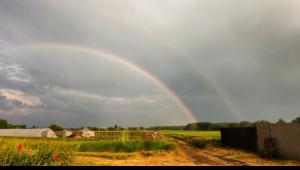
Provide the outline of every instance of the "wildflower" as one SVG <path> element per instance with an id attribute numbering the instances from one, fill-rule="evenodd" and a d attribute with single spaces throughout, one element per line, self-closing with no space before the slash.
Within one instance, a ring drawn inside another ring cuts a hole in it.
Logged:
<path id="1" fill-rule="evenodd" d="M 54 161 L 58 161 L 59 159 L 59 155 L 58 154 L 54 154 L 53 159 Z"/>
<path id="2" fill-rule="evenodd" d="M 18 146 L 17 147 L 19 152 L 21 152 L 23 148 L 23 145 L 22 144 L 18 144 Z"/>

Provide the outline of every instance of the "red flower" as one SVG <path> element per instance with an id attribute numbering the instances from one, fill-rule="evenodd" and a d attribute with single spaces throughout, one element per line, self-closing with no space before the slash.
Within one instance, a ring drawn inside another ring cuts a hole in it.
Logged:
<path id="1" fill-rule="evenodd" d="M 59 159 L 59 155 L 58 154 L 54 154 L 53 159 L 54 161 L 58 161 Z"/>
<path id="2" fill-rule="evenodd" d="M 18 144 L 18 146 L 17 147 L 19 152 L 21 152 L 23 148 L 23 145 L 22 144 Z"/>

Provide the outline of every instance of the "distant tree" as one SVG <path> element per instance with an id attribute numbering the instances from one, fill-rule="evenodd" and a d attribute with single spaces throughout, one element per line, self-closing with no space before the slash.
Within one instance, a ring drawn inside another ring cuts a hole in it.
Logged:
<path id="1" fill-rule="evenodd" d="M 107 129 L 105 128 L 98 128 L 98 131 L 107 131 Z"/>
<path id="2" fill-rule="evenodd" d="M 114 131 L 116 129 L 113 127 L 108 127 L 107 130 L 110 131 Z"/>
<path id="3" fill-rule="evenodd" d="M 281 123 L 286 123 L 286 121 L 281 118 L 276 122 L 280 124 Z"/>
<path id="4" fill-rule="evenodd" d="M 99 128 L 97 127 L 89 127 L 87 128 L 93 131 L 99 131 Z"/>
<path id="5" fill-rule="evenodd" d="M 64 128 L 55 124 L 53 124 L 48 127 L 54 131 L 62 131 Z"/>
<path id="6" fill-rule="evenodd" d="M 34 125 L 30 128 L 35 129 L 39 128 L 40 127 Z"/>
<path id="7" fill-rule="evenodd" d="M 229 123 L 228 126 L 230 128 L 235 128 L 240 127 L 240 124 L 238 123 Z"/>
<path id="8" fill-rule="evenodd" d="M 292 119 L 292 123 L 299 123 L 300 125 L 300 117 L 295 118 L 293 121 Z"/>
<path id="9" fill-rule="evenodd" d="M 265 124 L 269 124 L 272 123 L 266 120 L 260 120 L 253 123 L 259 125 Z"/>
<path id="10" fill-rule="evenodd" d="M 11 129 L 25 129 L 28 127 L 25 125 L 16 125 L 8 124 L 8 128 Z"/>
<path id="11" fill-rule="evenodd" d="M 240 126 L 243 127 L 248 127 L 252 126 L 252 123 L 248 121 L 242 121 L 241 123 L 240 121 Z"/>
<path id="12" fill-rule="evenodd" d="M 115 125 L 114 128 L 115 131 L 119 130 L 119 126 L 117 125 Z"/>
<path id="13" fill-rule="evenodd" d="M 0 129 L 7 129 L 8 125 L 7 120 L 0 119 Z"/>
<path id="14" fill-rule="evenodd" d="M 129 132 L 130 131 L 135 131 L 139 129 L 136 127 L 128 127 Z"/>
<path id="15" fill-rule="evenodd" d="M 193 124 L 189 124 L 184 127 L 184 130 L 198 130 L 198 125 L 196 125 L 200 123 L 191 123 Z"/>
<path id="16" fill-rule="evenodd" d="M 138 129 L 140 130 L 144 130 L 146 129 L 142 126 Z"/>

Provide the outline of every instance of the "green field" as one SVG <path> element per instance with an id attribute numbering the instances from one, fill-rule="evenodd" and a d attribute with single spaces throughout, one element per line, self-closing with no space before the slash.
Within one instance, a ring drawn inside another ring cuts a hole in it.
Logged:
<path id="1" fill-rule="evenodd" d="M 215 139 L 217 140 L 221 138 L 220 132 L 218 131 L 195 131 L 179 130 L 162 130 L 159 132 L 165 135 L 171 136 L 175 136 L 192 137 L 196 137 L 206 139 Z"/>
<path id="2" fill-rule="evenodd" d="M 199 148 L 203 148 L 207 146 L 208 145 L 218 145 L 220 144 L 221 136 L 219 131 L 195 131 L 177 130 L 161 130 L 160 133 L 173 138 L 184 141 L 189 144 Z"/>

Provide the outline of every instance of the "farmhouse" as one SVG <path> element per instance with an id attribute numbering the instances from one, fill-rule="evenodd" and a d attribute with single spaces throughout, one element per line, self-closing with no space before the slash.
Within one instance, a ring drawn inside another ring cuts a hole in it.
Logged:
<path id="1" fill-rule="evenodd" d="M 95 132 L 88 129 L 89 128 L 85 128 L 81 130 L 80 131 L 81 137 L 82 137 L 86 138 L 95 137 Z"/>
<path id="2" fill-rule="evenodd" d="M 277 155 L 283 158 L 286 158 L 300 160 L 300 146 L 299 148 L 300 140 L 300 124 L 294 123 L 282 123 L 278 124 L 258 125 L 254 127 L 240 128 L 225 128 L 221 129 L 222 144 L 233 147 L 255 151 L 260 150 L 268 151 L 267 152 L 272 155 Z"/>
<path id="3" fill-rule="evenodd" d="M 57 137 L 54 131 L 48 128 L 44 128 L 46 129 L 0 129 L 0 136 L 11 137 L 38 137 L 53 138 L 57 138 Z"/>

